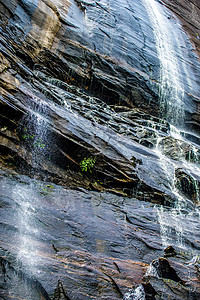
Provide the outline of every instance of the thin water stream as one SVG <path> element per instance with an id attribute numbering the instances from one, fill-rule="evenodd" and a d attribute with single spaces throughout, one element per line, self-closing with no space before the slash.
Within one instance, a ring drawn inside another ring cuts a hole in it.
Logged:
<path id="1" fill-rule="evenodd" d="M 40 238 L 40 232 L 37 225 L 36 219 L 37 211 L 35 210 L 34 203 L 37 202 L 37 195 L 34 190 L 35 183 L 33 179 L 32 185 L 26 185 L 26 184 L 18 186 L 12 192 L 12 196 L 16 203 L 18 208 L 16 212 L 16 222 L 18 230 L 18 235 L 17 248 L 14 267 L 18 273 L 26 274 L 27 278 L 27 282 L 22 280 L 20 281 L 16 274 L 16 279 L 13 279 L 13 286 L 9 291 L 9 295 L 14 297 L 23 293 L 25 298 L 31 300 L 40 299 L 36 292 L 37 288 L 35 290 L 31 285 L 31 280 L 36 283 L 36 279 L 40 272 L 38 267 L 40 263 L 40 256 L 38 252 L 37 242 Z M 27 151 L 27 155 L 29 155 L 31 161 L 32 167 L 29 171 L 33 178 L 37 177 L 37 173 L 43 166 L 44 157 L 48 155 L 48 147 L 50 143 L 50 138 L 47 131 L 48 125 L 47 121 L 48 113 L 46 103 L 36 97 L 32 100 L 31 96 L 27 101 L 29 101 L 30 113 L 21 119 L 21 135 Z M 20 293 L 19 284 L 25 284 Z"/>
<path id="2" fill-rule="evenodd" d="M 47 121 L 48 113 L 48 107 L 44 101 L 34 96 L 33 102 L 31 96 L 29 100 L 29 107 L 31 108 L 30 113 L 22 118 L 21 123 L 22 137 L 28 150 L 30 150 L 31 154 L 31 163 L 34 169 L 39 168 L 43 161 L 44 156 L 47 154 L 47 149 L 50 142 L 50 138 L 48 134 L 48 125 Z"/>
<path id="3" fill-rule="evenodd" d="M 144 4 L 147 10 L 150 19 L 154 34 L 156 47 L 158 55 L 160 62 L 160 67 L 159 90 L 161 114 L 165 118 L 175 125 L 180 126 L 184 119 L 184 102 L 185 86 L 183 86 L 182 75 L 181 68 L 187 75 L 187 68 L 183 59 L 181 63 L 179 57 L 183 56 L 182 50 L 183 42 L 183 33 L 182 29 L 178 27 L 179 24 L 176 18 L 176 22 L 171 20 L 172 16 L 170 12 L 165 9 L 163 5 L 155 0 L 144 0 Z"/>

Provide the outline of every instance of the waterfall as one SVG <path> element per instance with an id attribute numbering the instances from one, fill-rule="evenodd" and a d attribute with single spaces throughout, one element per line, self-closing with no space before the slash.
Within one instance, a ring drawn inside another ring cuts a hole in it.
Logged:
<path id="1" fill-rule="evenodd" d="M 48 110 L 46 102 L 35 96 L 33 96 L 27 100 L 31 109 L 29 114 L 22 118 L 21 125 L 22 134 L 22 138 L 27 149 L 31 154 L 31 164 L 34 170 L 38 168 L 42 165 L 44 156 L 49 154 L 47 149 L 49 142 L 49 138 L 47 129 L 48 127 L 47 119 L 48 115 Z"/>
<path id="2" fill-rule="evenodd" d="M 171 20 L 172 16 L 161 3 L 154 0 L 143 0 L 148 13 L 152 25 L 155 41 L 157 51 L 160 62 L 159 94 L 160 98 L 161 115 L 171 123 L 180 127 L 184 119 L 184 103 L 185 87 L 183 83 L 183 73 L 186 77 L 188 87 L 192 86 L 188 75 L 183 49 L 184 39 L 183 32 L 179 24 L 177 19 Z"/>
<path id="3" fill-rule="evenodd" d="M 183 138 L 183 134 L 179 129 L 184 127 L 186 94 L 190 92 L 194 88 L 191 78 L 187 54 L 187 44 L 186 37 L 177 18 L 159 1 L 155 0 L 142 0 L 145 6 L 149 17 L 154 35 L 157 52 L 160 63 L 159 86 L 159 93 L 161 117 L 166 119 L 170 124 L 170 129 L 169 134 L 170 138 L 175 140 L 179 145 L 178 159 L 182 167 L 189 171 L 192 178 L 194 173 L 198 176 L 200 172 L 200 168 L 197 160 L 192 162 L 186 160 L 184 152 L 180 146 L 185 142 L 189 143 Z M 198 208 L 191 208 L 190 200 L 186 196 L 181 194 L 177 187 L 175 172 L 178 164 L 170 158 L 166 156 L 162 143 L 162 138 L 157 132 L 157 142 L 155 146 L 155 151 L 159 158 L 160 165 L 166 175 L 166 179 L 176 200 L 174 206 L 170 208 L 159 206 L 154 207 L 157 212 L 163 246 L 165 247 L 171 244 L 174 244 L 179 247 L 184 248 L 184 242 L 182 239 L 183 230 L 186 233 L 189 222 L 189 214 L 195 213 L 199 214 Z M 196 203 L 200 202 L 198 184 L 196 187 Z M 192 151 L 195 153 L 195 146 L 191 144 Z M 189 205 L 191 211 L 186 214 L 185 214 Z"/>
<path id="4" fill-rule="evenodd" d="M 40 263 L 40 256 L 38 252 L 37 242 L 40 236 L 40 233 L 37 227 L 36 216 L 37 212 L 34 205 L 37 200 L 37 195 L 34 190 L 35 180 L 29 185 L 26 184 L 18 186 L 12 192 L 12 196 L 18 207 L 16 215 L 16 220 L 19 234 L 16 258 L 15 269 L 21 272 L 25 272 L 27 276 L 34 279 L 40 272 L 38 266 Z M 49 148 L 50 138 L 48 134 L 48 125 L 47 121 L 48 115 L 48 111 L 46 103 L 38 97 L 29 95 L 31 96 L 26 100 L 29 104 L 30 112 L 22 118 L 20 131 L 22 143 L 24 144 L 26 151 L 27 158 L 30 162 L 30 168 L 29 172 L 33 177 L 37 176 L 37 170 L 43 168 L 44 162 L 43 160 L 45 156 L 50 155 Z M 31 288 L 27 288 L 26 293 L 27 299 L 35 299 Z M 13 287 L 20 293 L 16 286 Z M 17 291 L 13 291 L 14 294 Z"/>
<path id="5" fill-rule="evenodd" d="M 32 190 L 32 186 L 27 186 L 25 185 L 13 191 L 12 195 L 16 202 L 19 207 L 16 218 L 17 220 L 19 231 L 19 246 L 17 258 L 18 266 L 15 268 L 20 269 L 25 267 L 26 273 L 27 271 L 32 275 L 36 275 L 37 271 L 38 258 L 36 244 L 36 239 L 39 234 L 38 230 L 34 223 L 35 208 L 32 203 L 35 196 Z"/>
<path id="6" fill-rule="evenodd" d="M 183 246 L 182 236 L 183 230 L 182 222 L 179 221 L 180 214 L 181 204 L 184 200 L 182 196 L 181 196 L 176 188 L 175 183 L 176 180 L 175 175 L 175 167 L 171 159 L 167 158 L 162 152 L 162 148 L 159 143 L 162 138 L 158 137 L 156 146 L 155 151 L 158 155 L 161 167 L 165 172 L 167 180 L 173 193 L 177 200 L 174 208 L 169 209 L 162 206 L 156 206 L 157 213 L 158 217 L 158 221 L 160 225 L 160 230 L 162 241 L 163 246 L 166 247 L 174 242 L 174 235 L 176 238 L 176 244 L 182 248 Z"/>

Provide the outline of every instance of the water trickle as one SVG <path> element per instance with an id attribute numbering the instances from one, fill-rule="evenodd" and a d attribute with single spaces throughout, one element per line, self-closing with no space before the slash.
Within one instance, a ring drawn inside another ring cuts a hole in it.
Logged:
<path id="1" fill-rule="evenodd" d="M 156 146 L 154 150 L 157 154 L 159 158 L 159 162 L 161 167 L 164 171 L 166 177 L 165 181 L 167 182 L 175 200 L 171 207 L 155 206 L 157 212 L 163 246 L 166 247 L 170 245 L 174 245 L 183 248 L 188 248 L 183 239 L 183 233 L 185 233 L 189 227 L 194 226 L 190 222 L 190 214 L 199 214 L 198 208 L 194 204 L 199 204 L 199 181 L 194 177 L 198 178 L 200 173 L 200 165 L 195 161 L 189 161 L 185 152 L 186 142 L 183 138 L 181 132 L 172 127 L 172 131 L 169 132 L 173 138 L 173 146 L 178 144 L 178 154 L 175 159 L 179 161 L 180 169 L 177 169 L 177 161 L 167 156 L 162 144 L 162 137 L 158 136 Z M 195 151 L 196 145 L 188 144 L 192 150 L 189 151 Z M 181 181 L 183 179 L 183 186 L 184 190 L 182 190 Z M 192 194 L 189 189 L 192 189 Z M 180 172 L 180 179 L 179 176 L 179 170 Z M 187 182 L 188 188 L 186 185 Z"/>
<path id="2" fill-rule="evenodd" d="M 35 211 L 34 202 L 37 201 L 37 196 L 34 192 L 34 181 L 32 185 L 21 185 L 12 191 L 12 196 L 16 203 L 18 208 L 16 214 L 16 222 L 18 229 L 18 235 L 19 235 L 16 247 L 16 259 L 14 267 L 18 272 L 24 272 L 33 280 L 39 273 L 38 264 L 40 264 L 37 244 L 40 234 L 37 227 L 36 217 L 35 216 L 37 212 Z M 30 113 L 21 120 L 21 139 L 27 151 L 26 155 L 30 156 L 26 159 L 30 161 L 31 168 L 29 171 L 33 178 L 38 169 L 43 168 L 44 160 L 44 156 L 49 155 L 48 151 L 48 147 L 50 143 L 50 137 L 48 133 L 48 110 L 45 102 L 37 97 L 30 97 L 29 102 Z M 31 288 L 28 288 L 26 292 L 26 299 L 35 299 Z M 13 280 L 13 286 L 16 284 Z M 14 294 L 16 291 L 12 290 Z"/>
<path id="3" fill-rule="evenodd" d="M 159 277 L 158 273 L 154 265 L 153 266 L 153 261 L 147 269 L 146 274 L 145 272 L 145 277 L 151 276 L 155 277 Z"/>
<path id="4" fill-rule="evenodd" d="M 39 234 L 39 233 L 35 225 L 34 218 L 35 211 L 34 207 L 31 202 L 33 201 L 32 197 L 33 197 L 32 191 L 29 186 L 21 186 L 21 188 L 13 191 L 13 197 L 18 205 L 19 209 L 16 217 L 19 230 L 19 241 L 17 258 L 18 264 L 17 268 L 20 269 L 25 267 L 26 272 L 28 271 L 32 274 L 37 274 L 37 262 L 38 264 L 37 249 L 34 241 Z"/>
<path id="5" fill-rule="evenodd" d="M 156 209 L 158 217 L 158 221 L 160 225 L 160 229 L 163 246 L 166 247 L 174 243 L 175 242 L 177 246 L 183 247 L 182 235 L 183 231 L 183 224 L 179 221 L 181 205 L 184 201 L 183 197 L 179 193 L 179 192 L 176 188 L 175 181 L 176 183 L 175 172 L 175 167 L 173 161 L 164 155 L 162 147 L 158 146 L 162 138 L 158 137 L 157 144 L 155 148 L 155 152 L 156 152 L 159 158 L 159 162 L 161 167 L 164 171 L 166 177 L 165 182 L 167 182 L 169 188 L 172 192 L 176 201 L 173 208 L 166 208 L 162 206 L 156 206 Z"/>
<path id="6" fill-rule="evenodd" d="M 21 122 L 21 136 L 24 143 L 27 149 L 27 153 L 30 153 L 31 159 L 31 164 L 33 169 L 39 168 L 43 164 L 43 160 L 44 156 L 48 154 L 48 146 L 50 142 L 50 139 L 48 131 L 48 109 L 46 103 L 42 100 L 34 96 L 34 99 L 32 98 L 29 99 L 30 105 L 29 105 L 31 109 L 29 114 L 24 117 Z"/>

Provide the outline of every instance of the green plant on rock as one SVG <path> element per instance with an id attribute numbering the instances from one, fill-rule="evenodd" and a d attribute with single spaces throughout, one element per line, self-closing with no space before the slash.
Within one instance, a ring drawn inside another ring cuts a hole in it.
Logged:
<path id="1" fill-rule="evenodd" d="M 1 128 L 0 131 L 3 132 L 7 130 L 7 127 L 5 126 Z"/>
<path id="2" fill-rule="evenodd" d="M 48 195 L 49 192 L 53 191 L 54 187 L 53 185 L 49 184 L 48 184 L 44 186 L 41 186 L 41 190 L 40 193 L 43 197 L 44 196 Z"/>
<path id="3" fill-rule="evenodd" d="M 41 149 L 45 148 L 46 145 L 38 141 L 36 141 L 33 145 L 33 146 L 39 148 L 43 148 Z"/>
<path id="4" fill-rule="evenodd" d="M 90 171 L 89 172 L 91 173 L 96 161 L 96 158 L 90 157 L 88 158 L 84 158 L 80 163 L 80 167 L 83 173 L 84 172 Z"/>
<path id="5" fill-rule="evenodd" d="M 46 145 L 44 144 L 42 139 L 41 138 L 37 138 L 34 134 L 30 134 L 27 130 L 26 126 L 23 131 L 25 132 L 22 134 L 22 138 L 26 141 L 27 141 L 32 145 L 35 147 L 39 148 L 43 148 L 41 149 L 45 148 Z"/>

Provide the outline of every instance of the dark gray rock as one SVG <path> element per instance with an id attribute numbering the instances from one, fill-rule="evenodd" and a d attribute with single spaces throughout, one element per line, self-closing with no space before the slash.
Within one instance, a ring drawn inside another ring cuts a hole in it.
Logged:
<path id="1" fill-rule="evenodd" d="M 29 281 L 24 280 L 24 290 L 30 282 L 32 294 L 36 292 L 35 286 L 43 286 L 50 298 L 61 299 L 108 299 L 121 299 L 131 288 L 135 288 L 142 283 L 142 279 L 152 261 L 163 255 L 162 234 L 157 216 L 157 210 L 154 206 L 142 201 L 117 196 L 107 193 L 89 192 L 85 190 L 77 191 L 63 188 L 51 183 L 32 180 L 28 177 L 1 172 L 0 205 L 0 213 L 1 221 L 0 226 L 1 242 L 0 255 L 8 261 L 9 269 L 1 270 L 1 275 L 7 278 L 5 283 L 2 276 L 2 295 L 7 295 L 10 288 L 7 284 L 11 279 L 12 269 L 18 270 L 15 276 L 20 272 L 25 273 Z M 199 230 L 196 226 L 199 217 L 192 214 L 179 219 L 179 226 L 185 226 L 182 233 L 185 240 L 185 250 L 175 246 L 177 255 L 169 259 L 170 267 L 174 269 L 182 280 L 187 283 L 187 288 L 182 290 L 176 285 L 179 295 L 183 295 L 191 289 L 200 289 L 195 266 L 198 261 L 198 251 Z M 152 278 L 150 282 L 156 293 L 160 293 L 161 281 L 168 285 L 168 279 Z M 15 298 L 20 297 L 20 291 L 17 287 L 20 279 L 16 276 L 16 285 L 12 285 L 12 292 Z M 179 239 L 175 232 L 169 232 L 174 241 Z M 165 267 L 161 274 L 168 274 Z M 44 299 L 38 295 L 36 299 Z M 190 278 L 187 277 L 190 271 Z"/>
<path id="2" fill-rule="evenodd" d="M 75 84 L 93 95 L 100 97 L 109 104 L 124 103 L 130 106 L 135 106 L 156 115 L 160 114 L 159 99 L 159 69 L 160 65 L 155 44 L 155 39 L 145 6 L 142 1 L 133 2 L 129 1 L 113 1 L 108 4 L 97 2 L 66 1 L 62 0 L 54 2 L 41 0 L 35 3 L 21 1 L 19 5 L 13 0 L 9 4 L 1 2 L 2 35 L 1 39 L 2 45 L 13 52 L 15 59 L 19 58 L 24 64 L 32 69 L 44 70 L 62 80 Z M 180 47 L 184 49 L 184 54 L 180 61 L 186 60 L 187 73 L 182 65 L 180 70 L 183 83 L 186 78 L 192 82 L 192 88 L 188 89 L 188 82 L 185 86 L 185 109 L 188 113 L 187 122 L 193 124 L 193 128 L 198 126 L 198 118 L 199 64 L 197 57 L 191 55 L 192 47 L 185 36 Z M 179 31 L 179 25 L 175 25 L 174 30 Z"/>
<path id="3" fill-rule="evenodd" d="M 20 271 L 19 266 L 15 269 L 10 262 L 9 262 L 5 259 L 1 257 L 0 260 L 0 287 L 1 285 L 0 297 L 7 300 L 12 299 L 22 299 L 22 297 L 24 297 L 31 300 L 37 299 L 50 300 L 50 299 L 47 293 L 39 282 L 34 278 L 29 275 L 31 274 L 28 275 L 21 270 Z"/>
<path id="4" fill-rule="evenodd" d="M 199 295 L 199 209 L 199 144 L 199 63 L 193 48 L 177 20 L 167 9 L 162 11 L 174 33 L 181 33 L 180 43 L 173 39 L 174 43 L 178 43 L 177 55 L 184 98 L 185 124 L 195 131 L 189 133 L 185 130 L 175 136 L 165 116 L 166 108 L 161 106 L 159 91 L 162 85 L 160 79 L 160 66 L 153 27 L 143 1 L 90 1 L 74 0 L 0 1 L 1 48 L 0 61 L 0 102 L 1 108 L 0 145 L 2 171 L 0 178 L 0 227 L 1 245 L 0 294 L 7 300 L 11 296 L 19 300 L 24 295 L 30 299 L 121 299 L 128 290 L 140 287 L 133 295 L 139 291 L 147 299 L 165 299 L 169 295 L 175 299 L 197 299 Z M 150 284 L 142 282 L 150 262 L 163 255 L 162 250 L 170 244 L 176 253 L 163 268 L 159 266 L 160 276 L 149 275 Z M 198 7 L 195 1 L 194 7 L 196 12 Z M 28 174 L 28 178 L 17 174 Z M 184 1 L 177 1 L 177 7 Z M 172 116 L 178 114 L 172 110 Z M 198 24 L 192 19 L 192 24 Z"/>
<path id="5" fill-rule="evenodd" d="M 191 199 L 194 203 L 198 203 L 199 199 L 199 195 L 200 177 L 197 175 L 196 177 L 195 175 L 190 173 L 183 169 L 177 169 L 176 172 L 176 176 L 177 180 L 176 184 L 181 193 L 182 193 Z"/>
<path id="6" fill-rule="evenodd" d="M 110 5 L 94 2 L 57 1 L 55 6 L 51 1 L 27 2 L 20 1 L 19 5 L 13 0 L 8 4 L 2 2 L 1 63 L 1 107 L 2 111 L 1 144 L 2 161 L 6 167 L 14 167 L 18 173 L 38 174 L 43 177 L 47 176 L 51 181 L 72 186 L 82 186 L 98 190 L 111 191 L 121 195 L 136 196 L 141 199 L 168 204 L 173 203 L 177 195 L 172 192 L 172 182 L 174 174 L 165 174 L 160 154 L 152 150 L 161 137 L 160 145 L 164 148 L 163 153 L 173 159 L 180 160 L 194 156 L 193 149 L 199 152 L 199 147 L 175 140 L 169 134 L 169 123 L 158 118 L 160 107 L 158 89 L 159 65 L 153 32 L 148 19 L 148 15 L 144 3 L 140 1 L 133 4 L 129 1 L 113 1 Z M 84 159 L 95 159 L 93 170 L 81 173 L 80 165 Z M 180 164 L 170 162 L 171 168 L 178 169 Z M 194 83 L 198 85 L 198 80 L 191 71 Z M 193 106 L 188 104 L 187 110 L 192 114 Z M 191 140 L 196 143 L 197 138 L 191 133 Z M 191 65 L 196 61 L 196 57 L 191 57 Z M 130 109 L 131 105 L 139 108 Z"/>

